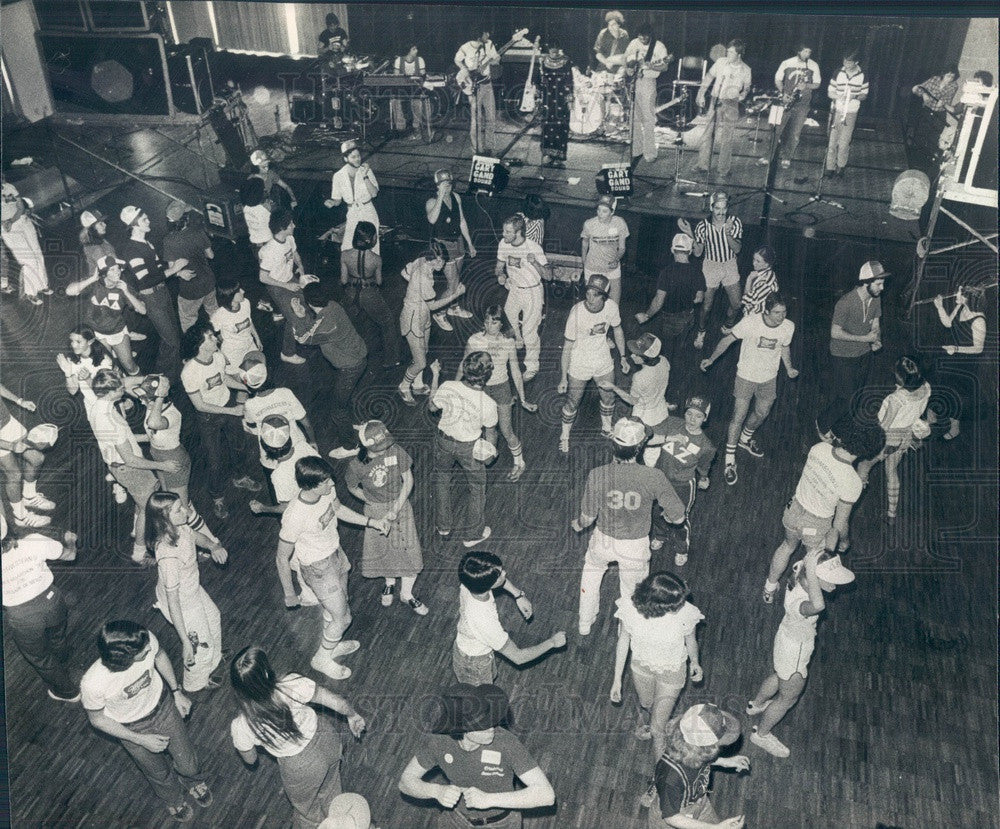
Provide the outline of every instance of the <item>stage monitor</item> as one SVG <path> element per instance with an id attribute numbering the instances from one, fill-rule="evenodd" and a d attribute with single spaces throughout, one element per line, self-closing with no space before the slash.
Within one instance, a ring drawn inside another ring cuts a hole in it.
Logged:
<path id="1" fill-rule="evenodd" d="M 509 171 L 498 158 L 474 155 L 470 171 L 469 192 L 474 193 L 484 193 L 491 196 L 501 193 L 506 187 L 509 180 Z"/>
<path id="2" fill-rule="evenodd" d="M 633 194 L 632 170 L 629 164 L 624 163 L 606 164 L 597 175 L 595 181 L 598 193 L 602 195 L 629 196 Z"/>

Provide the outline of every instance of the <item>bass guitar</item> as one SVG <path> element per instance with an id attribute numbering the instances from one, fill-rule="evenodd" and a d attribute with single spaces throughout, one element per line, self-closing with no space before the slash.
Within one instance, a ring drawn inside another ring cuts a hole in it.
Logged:
<path id="1" fill-rule="evenodd" d="M 475 67 L 463 66 L 456 75 L 456 81 L 463 93 L 468 96 L 474 95 L 479 86 L 492 80 L 492 68 L 489 63 L 492 57 L 484 54 Z M 510 41 L 497 50 L 496 57 L 499 58 L 511 48 L 528 33 L 529 29 L 523 28 L 515 32 Z"/>
<path id="2" fill-rule="evenodd" d="M 535 38 L 530 64 L 528 76 L 525 85 L 520 105 L 520 113 L 529 114 L 535 111 L 537 104 L 537 89 L 533 81 L 536 57 L 539 53 L 540 45 L 540 35 Z"/>

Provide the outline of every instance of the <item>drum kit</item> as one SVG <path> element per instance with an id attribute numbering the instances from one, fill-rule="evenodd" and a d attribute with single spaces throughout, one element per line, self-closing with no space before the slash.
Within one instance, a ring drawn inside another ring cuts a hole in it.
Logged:
<path id="1" fill-rule="evenodd" d="M 626 140 L 629 134 L 628 118 L 631 107 L 631 94 L 623 68 L 616 72 L 602 71 L 585 74 L 573 67 L 574 97 L 570 118 L 570 130 L 576 136 L 590 136 Z"/>

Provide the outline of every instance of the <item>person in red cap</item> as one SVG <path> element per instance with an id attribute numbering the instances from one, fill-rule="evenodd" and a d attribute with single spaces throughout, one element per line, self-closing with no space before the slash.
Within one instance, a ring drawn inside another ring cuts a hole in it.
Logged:
<path id="1" fill-rule="evenodd" d="M 647 795 L 649 806 L 648 826 L 652 829 L 671 829 L 678 826 L 687 829 L 706 829 L 713 826 L 722 829 L 741 829 L 746 824 L 744 815 L 720 820 L 709 798 L 712 766 L 746 773 L 750 768 L 749 759 L 743 755 L 723 758 L 719 756 L 721 748 L 733 743 L 740 737 L 740 725 L 736 717 L 710 702 L 691 706 L 682 716 L 669 721 L 666 731 L 666 747 L 655 766 L 653 787 Z"/>
<path id="2" fill-rule="evenodd" d="M 615 368 L 607 338 L 610 331 L 620 356 L 620 367 L 624 374 L 629 373 L 631 364 L 626 353 L 619 306 L 609 298 L 609 279 L 601 274 L 593 274 L 587 281 L 585 299 L 573 305 L 566 322 L 561 362 L 561 378 L 557 388 L 558 394 L 567 394 L 561 411 L 562 419 L 559 447 L 561 452 L 568 454 L 570 434 L 588 381 L 593 379 L 598 387 L 600 399 L 600 413 L 603 437 L 610 437 L 615 401 L 613 386 Z"/>
<path id="3" fill-rule="evenodd" d="M 627 225 L 623 219 L 615 215 L 616 201 L 614 197 L 609 195 L 603 195 L 598 198 L 595 215 L 585 221 L 581 233 L 581 239 L 583 266 L 583 274 L 585 282 L 592 274 L 604 274 L 609 280 L 609 297 L 620 306 L 621 296 L 621 261 L 625 253 L 629 230 Z"/>
<path id="4" fill-rule="evenodd" d="M 684 520 L 684 507 L 661 470 L 638 464 L 637 459 L 651 432 L 641 421 L 633 417 L 619 419 L 612 430 L 611 438 L 614 461 L 590 470 L 582 496 L 579 517 L 572 520 L 571 527 L 578 534 L 597 521 L 587 549 L 581 577 L 579 620 L 580 636 L 588 635 L 599 614 L 600 588 L 608 565 L 618 562 L 620 594 L 626 600 L 632 596 L 638 583 L 648 575 L 650 558 L 649 537 L 653 501 L 658 502 L 667 520 L 677 524 Z"/>
<path id="5" fill-rule="evenodd" d="M 858 286 L 840 297 L 835 306 L 830 331 L 830 366 L 825 385 L 828 399 L 827 405 L 816 421 L 817 430 L 821 437 L 828 439 L 832 424 L 846 413 L 853 413 L 855 396 L 867 383 L 873 356 L 882 347 L 880 321 L 882 309 L 880 297 L 884 290 L 886 278 L 890 275 L 878 260 L 869 260 L 861 266 L 858 276 Z"/>
<path id="6" fill-rule="evenodd" d="M 414 483 L 412 458 L 395 440 L 384 424 L 378 420 L 370 420 L 357 427 L 361 446 L 358 456 L 350 461 L 345 478 L 346 485 L 351 494 L 364 504 L 364 514 L 370 518 L 385 519 L 389 525 L 388 536 L 370 528 L 365 530 L 362 553 L 362 574 L 365 578 L 384 579 L 380 602 L 384 608 L 392 605 L 397 577 L 401 581 L 400 600 L 420 616 L 428 615 L 428 607 L 413 595 L 414 584 L 423 567 L 421 548 L 412 508 L 409 499 Z"/>
<path id="7" fill-rule="evenodd" d="M 399 781 L 400 792 L 417 799 L 437 801 L 446 811 L 439 814 L 438 825 L 458 829 L 487 825 L 494 829 L 520 829 L 523 825 L 522 810 L 552 806 L 555 802 L 555 793 L 545 773 L 517 737 L 504 727 L 510 718 L 509 701 L 505 692 L 496 685 L 473 685 L 458 683 L 445 688 L 425 709 L 425 729 L 430 733 L 405 768 Z M 434 767 L 444 774 L 447 783 L 432 783 L 423 779 Z M 515 780 L 520 781 L 523 787 L 515 789 Z"/>

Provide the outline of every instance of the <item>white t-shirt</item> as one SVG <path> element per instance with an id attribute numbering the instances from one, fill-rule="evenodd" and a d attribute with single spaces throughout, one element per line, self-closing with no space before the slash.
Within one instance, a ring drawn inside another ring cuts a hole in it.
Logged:
<path id="1" fill-rule="evenodd" d="M 289 235 L 282 243 L 272 237 L 259 251 L 260 270 L 265 271 L 272 281 L 287 283 L 292 281 L 294 277 L 294 256 L 296 252 L 296 244 L 293 236 Z"/>
<path id="2" fill-rule="evenodd" d="M 171 544 L 168 539 L 163 539 L 156 545 L 155 554 L 158 576 L 156 588 L 157 601 L 165 606 L 167 591 L 177 590 L 182 597 L 190 597 L 199 593 L 200 579 L 194 535 L 190 526 L 185 524 L 176 528 L 178 536 L 176 543 Z"/>
<path id="3" fill-rule="evenodd" d="M 127 443 L 135 456 L 142 457 L 142 452 L 128 424 L 113 402 L 107 399 L 95 398 L 92 405 L 84 408 L 103 458 L 108 465 L 120 464 L 124 462 L 116 447 L 123 442 Z"/>
<path id="4" fill-rule="evenodd" d="M 638 418 L 646 425 L 655 426 L 667 418 L 669 414 L 665 393 L 669 382 L 670 370 L 670 363 L 665 357 L 661 357 L 656 365 L 642 367 L 634 373 L 629 393 L 638 399 L 632 409 L 632 415 Z"/>
<path id="5" fill-rule="evenodd" d="M 250 303 L 245 297 L 235 312 L 231 311 L 227 308 L 220 307 L 213 312 L 210 319 L 212 326 L 221 336 L 220 348 L 233 372 L 238 369 L 247 353 L 262 349 L 260 339 L 252 320 Z"/>
<path id="6" fill-rule="evenodd" d="M 433 402 L 441 411 L 439 428 L 445 435 L 457 441 L 466 442 L 474 441 L 481 437 L 483 428 L 491 428 L 498 424 L 498 408 L 496 402 L 481 390 L 472 388 L 461 381 L 445 381 L 439 387 L 433 398 Z"/>
<path id="7" fill-rule="evenodd" d="M 839 501 L 855 503 L 860 496 L 863 488 L 861 479 L 851 463 L 836 456 L 833 447 L 824 441 L 813 446 L 810 450 L 795 492 L 795 498 L 802 507 L 811 514 L 820 518 L 829 518 L 834 515 Z"/>
<path id="8" fill-rule="evenodd" d="M 628 44 L 625 51 L 625 58 L 627 62 L 644 61 L 649 48 L 649 44 L 645 44 L 637 37 Z M 657 40 L 654 46 L 650 62 L 655 63 L 665 61 L 668 55 L 666 47 L 662 42 Z M 642 68 L 642 78 L 658 78 L 662 70 Z"/>
<path id="9" fill-rule="evenodd" d="M 800 610 L 803 602 L 809 601 L 808 590 L 796 581 L 791 590 L 786 589 L 783 604 L 785 614 L 779 626 L 779 630 L 794 640 L 804 642 L 810 642 L 814 640 L 817 634 L 819 615 L 803 616 Z"/>
<path id="10" fill-rule="evenodd" d="M 227 371 L 227 360 L 221 352 L 215 352 L 208 364 L 204 364 L 196 358 L 192 358 L 185 363 L 181 372 L 181 378 L 184 389 L 190 395 L 196 392 L 200 393 L 202 401 L 209 404 L 219 406 L 226 406 L 230 398 L 230 388 L 226 385 L 225 378 Z"/>
<path id="11" fill-rule="evenodd" d="M 606 274 L 620 267 L 619 248 L 629 236 L 629 230 L 624 220 L 620 216 L 612 215 L 609 222 L 605 223 L 595 216 L 586 220 L 581 233 L 581 237 L 589 240 L 588 252 L 584 264 L 584 269 L 589 273 L 599 273 Z"/>
<path id="12" fill-rule="evenodd" d="M 317 729 L 318 718 L 316 712 L 308 703 L 313 698 L 317 686 L 314 680 L 297 674 L 288 674 L 276 683 L 283 699 L 290 709 L 293 720 L 301 733 L 301 738 L 286 740 L 280 740 L 276 743 L 264 742 L 255 734 L 245 716 L 241 713 L 231 723 L 231 736 L 234 747 L 239 751 L 249 751 L 259 746 L 275 757 L 289 757 L 298 755 L 308 744 L 314 736 Z"/>
<path id="13" fill-rule="evenodd" d="M 489 591 L 487 601 L 479 601 L 463 584 L 459 588 L 460 609 L 456 640 L 459 650 L 469 656 L 483 656 L 502 649 L 509 640 L 509 636 L 500 622 L 494 596 Z"/>
<path id="14" fill-rule="evenodd" d="M 529 288 L 540 286 L 542 277 L 538 269 L 528 261 L 529 255 L 533 256 L 541 266 L 548 263 L 545 253 L 539 244 L 531 240 L 525 239 L 520 245 L 514 245 L 503 240 L 499 243 L 497 257 L 505 266 L 507 277 L 506 287 L 511 290 Z"/>
<path id="15" fill-rule="evenodd" d="M 270 476 L 276 499 L 279 504 L 288 502 L 295 498 L 298 492 L 300 491 L 295 477 L 295 464 L 299 458 L 316 455 L 315 449 L 307 443 L 297 443 L 293 441 L 292 452 L 289 458 L 278 462 L 268 461 L 273 465 Z"/>
<path id="16" fill-rule="evenodd" d="M 931 393 L 931 386 L 925 382 L 921 387 L 912 391 L 900 388 L 890 394 L 883 400 L 878 413 L 878 420 L 886 433 L 887 445 L 896 446 L 908 440 L 913 434 L 912 430 L 914 425 L 926 409 Z"/>
<path id="17" fill-rule="evenodd" d="M 273 238 L 269 228 L 269 222 L 271 211 L 263 204 L 243 208 L 243 213 L 249 234 L 250 243 L 262 245 Z"/>
<path id="18" fill-rule="evenodd" d="M 508 368 L 511 354 L 516 354 L 514 340 L 505 336 L 492 337 L 482 332 L 477 332 L 470 336 L 467 344 L 470 351 L 483 351 L 488 352 L 493 361 L 494 369 L 487 382 L 488 386 L 498 385 L 506 383 L 509 377 Z"/>
<path id="19" fill-rule="evenodd" d="M 163 680 L 155 666 L 155 658 L 160 649 L 157 638 L 150 631 L 148 654 L 123 671 L 114 672 L 105 667 L 100 661 L 96 662 L 81 677 L 80 688 L 83 708 L 90 711 L 102 711 L 111 719 L 117 722 L 127 724 L 148 716 L 156 707 L 163 693 Z"/>
<path id="20" fill-rule="evenodd" d="M 4 607 L 17 607 L 39 596 L 51 586 L 54 580 L 53 574 L 46 562 L 57 559 L 62 555 L 63 546 L 59 542 L 46 536 L 33 533 L 18 540 L 16 547 L 2 554 L 2 580 L 3 592 L 2 603 Z"/>
<path id="21" fill-rule="evenodd" d="M 734 327 L 732 331 L 733 336 L 742 341 L 736 375 L 745 380 L 756 383 L 768 382 L 777 376 L 781 359 L 782 349 L 790 345 L 795 329 L 794 323 L 787 319 L 775 327 L 767 326 L 761 314 L 751 314 L 740 320 Z"/>
<path id="22" fill-rule="evenodd" d="M 297 397 L 290 389 L 282 387 L 272 389 L 248 398 L 244 404 L 244 424 L 251 434 L 258 435 L 258 425 L 269 415 L 279 415 L 285 417 L 291 426 L 290 435 L 294 445 L 307 444 L 306 437 L 296 422 L 306 417 L 306 411 Z M 263 467 L 273 469 L 277 463 L 267 458 L 261 447 L 260 460 Z M 313 450 L 308 454 L 316 454 Z"/>
<path id="23" fill-rule="evenodd" d="M 612 371 L 614 367 L 607 338 L 613 328 L 621 325 L 619 306 L 612 299 L 607 299 L 602 310 L 593 314 L 582 301 L 573 306 L 568 317 L 565 329 L 565 338 L 574 342 L 570 362 L 569 373 L 575 377 L 602 374 Z"/>
<path id="24" fill-rule="evenodd" d="M 291 499 L 282 516 L 279 538 L 295 547 L 295 559 L 302 565 L 312 564 L 337 553 L 340 547 L 339 535 L 337 530 L 338 524 L 335 511 L 339 505 L 335 491 L 322 497 L 315 503 L 308 503 L 299 497 Z"/>
<path id="25" fill-rule="evenodd" d="M 654 618 L 645 618 L 638 611 L 630 598 L 620 598 L 615 601 L 617 609 L 614 616 L 620 620 L 625 630 L 631 637 L 632 659 L 653 671 L 676 671 L 687 663 L 688 655 L 684 639 L 694 632 L 699 622 L 705 618 L 699 609 L 687 601 L 677 611 Z"/>
<path id="26" fill-rule="evenodd" d="M 149 420 L 150 414 L 148 410 L 144 418 L 144 426 L 149 439 L 150 446 L 164 451 L 172 450 L 180 447 L 180 434 L 182 423 L 182 416 L 180 410 L 167 399 L 161 410 L 161 417 L 168 423 L 165 428 L 153 430 L 149 426 Z"/>

